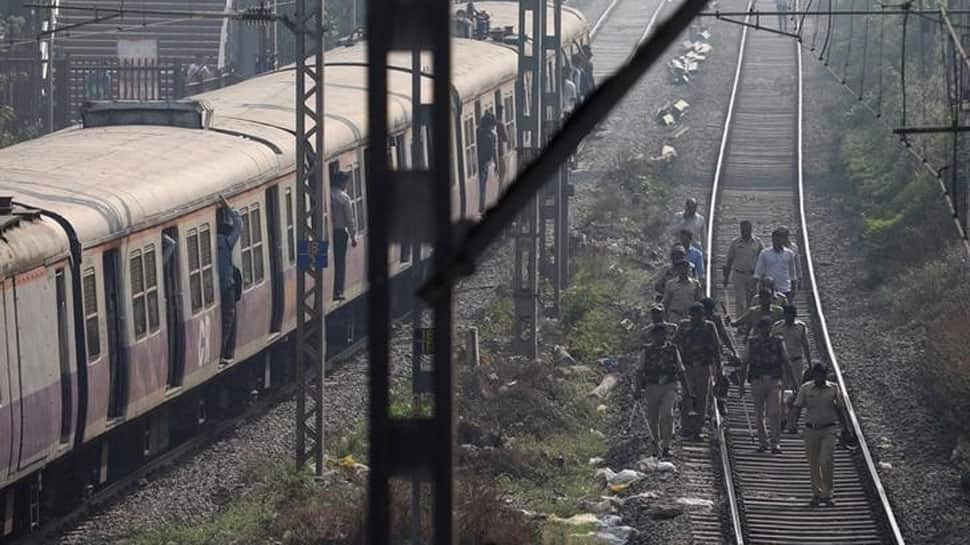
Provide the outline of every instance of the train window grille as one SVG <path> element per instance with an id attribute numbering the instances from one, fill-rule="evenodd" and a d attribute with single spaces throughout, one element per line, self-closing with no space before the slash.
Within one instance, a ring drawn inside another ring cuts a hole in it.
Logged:
<path id="1" fill-rule="evenodd" d="M 264 276 L 264 271 L 262 251 L 261 224 L 260 211 L 257 204 L 242 208 L 240 213 L 243 224 L 240 243 L 242 266 L 243 287 L 245 289 L 261 282 Z"/>
<path id="2" fill-rule="evenodd" d="M 366 212 L 364 200 L 364 181 L 359 164 L 355 164 L 352 169 L 352 178 L 349 190 L 349 195 L 351 199 L 356 230 L 359 233 L 365 230 L 367 225 L 366 220 Z"/>
<path id="3" fill-rule="evenodd" d="M 285 222 L 287 236 L 288 262 L 291 264 L 295 262 L 295 234 L 294 219 L 293 200 L 292 189 L 286 189 L 285 194 Z"/>
<path id="4" fill-rule="evenodd" d="M 504 102 L 503 115 L 506 127 L 506 133 L 507 139 L 505 152 L 515 149 L 516 135 L 515 110 L 514 107 L 514 98 L 512 94 L 507 94 L 504 98 Z"/>
<path id="5" fill-rule="evenodd" d="M 132 313 L 135 337 L 137 340 L 160 329 L 159 316 L 156 263 L 154 245 L 149 245 L 143 250 L 135 250 L 130 253 L 129 264 L 132 304 Z"/>
<path id="6" fill-rule="evenodd" d="M 478 163 L 477 158 L 476 137 L 474 117 L 470 116 L 464 120 L 465 159 L 466 177 L 471 178 L 477 175 L 477 171 Z"/>
<path id="7" fill-rule="evenodd" d="M 96 276 L 94 268 L 89 268 L 84 271 L 82 282 L 83 288 L 83 301 L 85 324 L 85 337 L 87 357 L 88 361 L 93 361 L 97 359 L 101 353 L 98 309 Z"/>
<path id="8" fill-rule="evenodd" d="M 192 312 L 195 313 L 212 304 L 214 297 L 214 290 L 212 264 L 211 233 L 208 224 L 204 224 L 198 229 L 189 229 L 187 238 L 190 295 Z"/>

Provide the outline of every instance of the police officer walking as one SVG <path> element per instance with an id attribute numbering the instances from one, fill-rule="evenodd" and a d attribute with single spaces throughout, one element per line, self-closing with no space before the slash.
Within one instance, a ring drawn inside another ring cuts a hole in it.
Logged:
<path id="1" fill-rule="evenodd" d="M 757 323 L 757 335 L 748 339 L 746 356 L 742 364 L 739 396 L 743 398 L 745 391 L 744 383 L 746 378 L 751 385 L 759 443 L 758 452 L 765 452 L 769 445 L 768 433 L 770 429 L 770 446 L 773 453 L 780 453 L 781 414 L 782 404 L 782 383 L 792 383 L 790 367 L 783 339 L 771 335 L 771 329 L 774 322 L 769 316 L 763 316 Z"/>
<path id="2" fill-rule="evenodd" d="M 807 458 L 811 474 L 813 495 L 810 505 L 814 507 L 820 504 L 834 505 L 832 498 L 833 483 L 834 449 L 836 441 L 836 421 L 840 424 L 845 435 L 849 432 L 843 411 L 843 404 L 840 391 L 837 385 L 827 380 L 827 370 L 823 364 L 816 364 L 811 368 L 813 380 L 804 384 L 799 390 L 794 403 L 794 411 L 792 422 L 796 421 L 802 409 L 806 410 L 805 430 L 803 435 Z M 795 424 L 791 423 L 789 431 L 795 431 Z"/>
<path id="3" fill-rule="evenodd" d="M 736 321 L 732 322 L 732 326 L 741 328 L 742 332 L 746 337 L 762 318 L 768 317 L 772 325 L 783 318 L 783 307 L 773 304 L 772 299 L 771 292 L 764 288 L 759 292 L 758 299 L 758 305 L 750 308 L 739 317 Z"/>
<path id="4" fill-rule="evenodd" d="M 808 337 L 806 324 L 802 321 L 797 319 L 797 308 L 793 305 L 785 305 L 783 309 L 783 320 L 777 321 L 774 325 L 771 332 L 772 336 L 779 336 L 783 338 L 792 370 L 792 375 L 795 381 L 792 386 L 792 390 L 797 392 L 802 383 L 808 381 L 805 376 L 806 366 L 810 364 L 811 360 L 810 345 Z"/>
<path id="5" fill-rule="evenodd" d="M 755 286 L 756 282 L 753 276 L 758 257 L 764 246 L 759 238 L 752 236 L 752 225 L 750 221 L 744 219 L 740 224 L 740 237 L 736 238 L 729 246 L 726 263 L 723 268 L 723 286 L 727 287 L 729 280 L 733 275 L 735 308 L 737 312 L 742 312 L 750 307 L 755 293 Z"/>
<path id="6" fill-rule="evenodd" d="M 662 327 L 655 327 L 650 330 L 651 341 L 644 348 L 642 361 L 636 377 L 637 397 L 645 400 L 649 428 L 657 451 L 664 457 L 670 457 L 669 450 L 673 433 L 673 409 L 678 393 L 677 380 L 683 385 L 685 395 L 689 398 L 693 395 L 677 347 L 669 342 L 666 329 Z"/>
<path id="7" fill-rule="evenodd" d="M 664 309 L 663 305 L 659 303 L 651 307 L 651 324 L 644 329 L 644 343 L 650 343 L 652 329 L 661 328 L 665 330 L 668 340 L 673 340 L 678 328 L 677 324 L 665 320 Z"/>
<path id="8" fill-rule="evenodd" d="M 704 306 L 700 303 L 692 303 L 689 308 L 689 319 L 683 321 L 679 324 L 675 342 L 680 352 L 686 371 L 687 379 L 694 398 L 684 398 L 681 409 L 681 436 L 699 440 L 707 410 L 713 376 L 721 375 L 721 348 L 715 324 L 705 319 Z"/>
<path id="9" fill-rule="evenodd" d="M 687 318 L 690 305 L 700 299 L 701 289 L 699 282 L 694 278 L 690 277 L 690 266 L 688 262 L 682 260 L 675 267 L 678 277 L 666 282 L 663 300 L 663 304 L 667 312 L 668 320 L 677 323 L 681 320 Z"/>

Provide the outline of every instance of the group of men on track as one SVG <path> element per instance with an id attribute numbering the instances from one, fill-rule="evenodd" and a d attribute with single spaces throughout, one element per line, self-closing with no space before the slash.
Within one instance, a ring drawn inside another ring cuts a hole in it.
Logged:
<path id="1" fill-rule="evenodd" d="M 797 252 L 786 227 L 779 227 L 772 232 L 772 245 L 766 248 L 752 233 L 751 221 L 740 222 L 740 236 L 731 242 L 722 271 L 724 288 L 733 280 L 735 305 L 739 315 L 733 322 L 717 313 L 718 302 L 704 296 L 705 268 L 702 241 L 706 225 L 694 199 L 687 199 L 684 211 L 674 217 L 670 229 L 677 242 L 670 251 L 670 265 L 654 281 L 657 304 L 651 309 L 651 323 L 644 331 L 645 343 L 635 382 L 637 397 L 645 406 L 649 430 L 659 456 L 669 456 L 673 432 L 673 409 L 679 394 L 681 437 L 699 441 L 712 397 L 722 409 L 730 385 L 722 361 L 735 367 L 739 396 L 743 398 L 749 383 L 760 452 L 781 453 L 781 430 L 786 423 L 788 433 L 796 433 L 802 409 L 806 410 L 804 440 L 813 483 L 812 505 L 832 504 L 833 451 L 839 423 L 847 436 L 841 397 L 837 385 L 827 380 L 828 368 L 820 363 L 812 365 L 808 328 L 798 317 L 794 297 L 801 284 Z M 739 354 L 727 329 L 727 324 L 736 327 L 745 349 Z M 792 392 L 785 404 L 785 390 Z"/>

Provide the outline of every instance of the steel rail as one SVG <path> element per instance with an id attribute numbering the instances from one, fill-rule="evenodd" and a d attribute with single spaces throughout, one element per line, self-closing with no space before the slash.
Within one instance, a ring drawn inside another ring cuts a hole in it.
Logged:
<path id="1" fill-rule="evenodd" d="M 741 35 L 734 77 L 719 150 L 709 201 L 709 218 L 706 235 L 706 269 L 708 273 L 705 278 L 705 296 L 712 297 L 713 259 L 713 242 L 717 200 L 727 146 L 741 75 L 747 38 L 748 26 L 743 26 Z M 714 404 L 713 410 L 725 489 L 728 496 L 729 510 L 735 545 L 744 545 L 744 538 L 742 520 L 736 493 L 730 454 L 727 443 L 726 423 L 716 403 Z M 755 0 L 749 0 L 749 8 Z"/>
<path id="2" fill-rule="evenodd" d="M 595 39 L 595 38 L 602 26 L 608 19 L 614 9 L 618 4 L 620 0 L 611 0 L 611 3 L 607 7 L 600 15 L 596 22 L 590 31 L 590 40 Z"/>
<path id="3" fill-rule="evenodd" d="M 800 228 L 804 263 L 811 289 L 815 316 L 818 321 L 819 329 L 829 362 L 834 372 L 843 397 L 844 405 L 858 443 L 870 479 L 879 497 L 879 501 L 894 542 L 898 545 L 904 545 L 904 539 L 867 444 L 858 419 L 848 394 L 844 378 L 829 335 L 827 322 L 823 310 L 814 269 L 805 210 L 803 156 L 803 88 L 801 42 L 796 42 L 797 90 L 797 144 L 796 148 L 797 158 L 796 164 L 797 174 L 797 210 Z"/>

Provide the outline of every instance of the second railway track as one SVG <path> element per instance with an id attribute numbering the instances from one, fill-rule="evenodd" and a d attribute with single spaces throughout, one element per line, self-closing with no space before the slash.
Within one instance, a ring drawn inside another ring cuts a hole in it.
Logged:
<path id="1" fill-rule="evenodd" d="M 746 218 L 754 224 L 756 235 L 767 241 L 772 228 L 782 225 L 790 226 L 800 251 L 802 286 L 794 300 L 809 327 L 814 354 L 829 364 L 843 392 L 847 391 L 830 341 L 816 286 L 802 200 L 802 86 L 800 45 L 785 37 L 743 29 L 739 50 L 738 63 L 710 200 L 707 246 L 710 256 L 707 293 L 728 303 L 732 317 L 743 311 L 712 279 L 725 261 L 728 246 L 736 235 L 738 222 Z M 782 454 L 758 453 L 745 413 L 752 412 L 750 395 L 739 400 L 737 386 L 732 386 L 725 415 L 715 415 L 729 508 L 727 533 L 735 543 L 787 544 L 903 544 L 903 540 L 850 402 L 846 397 L 850 423 L 859 439 L 858 450 L 836 449 L 834 475 L 834 507 L 810 508 L 811 482 L 802 439 L 797 435 L 782 434 Z"/>

